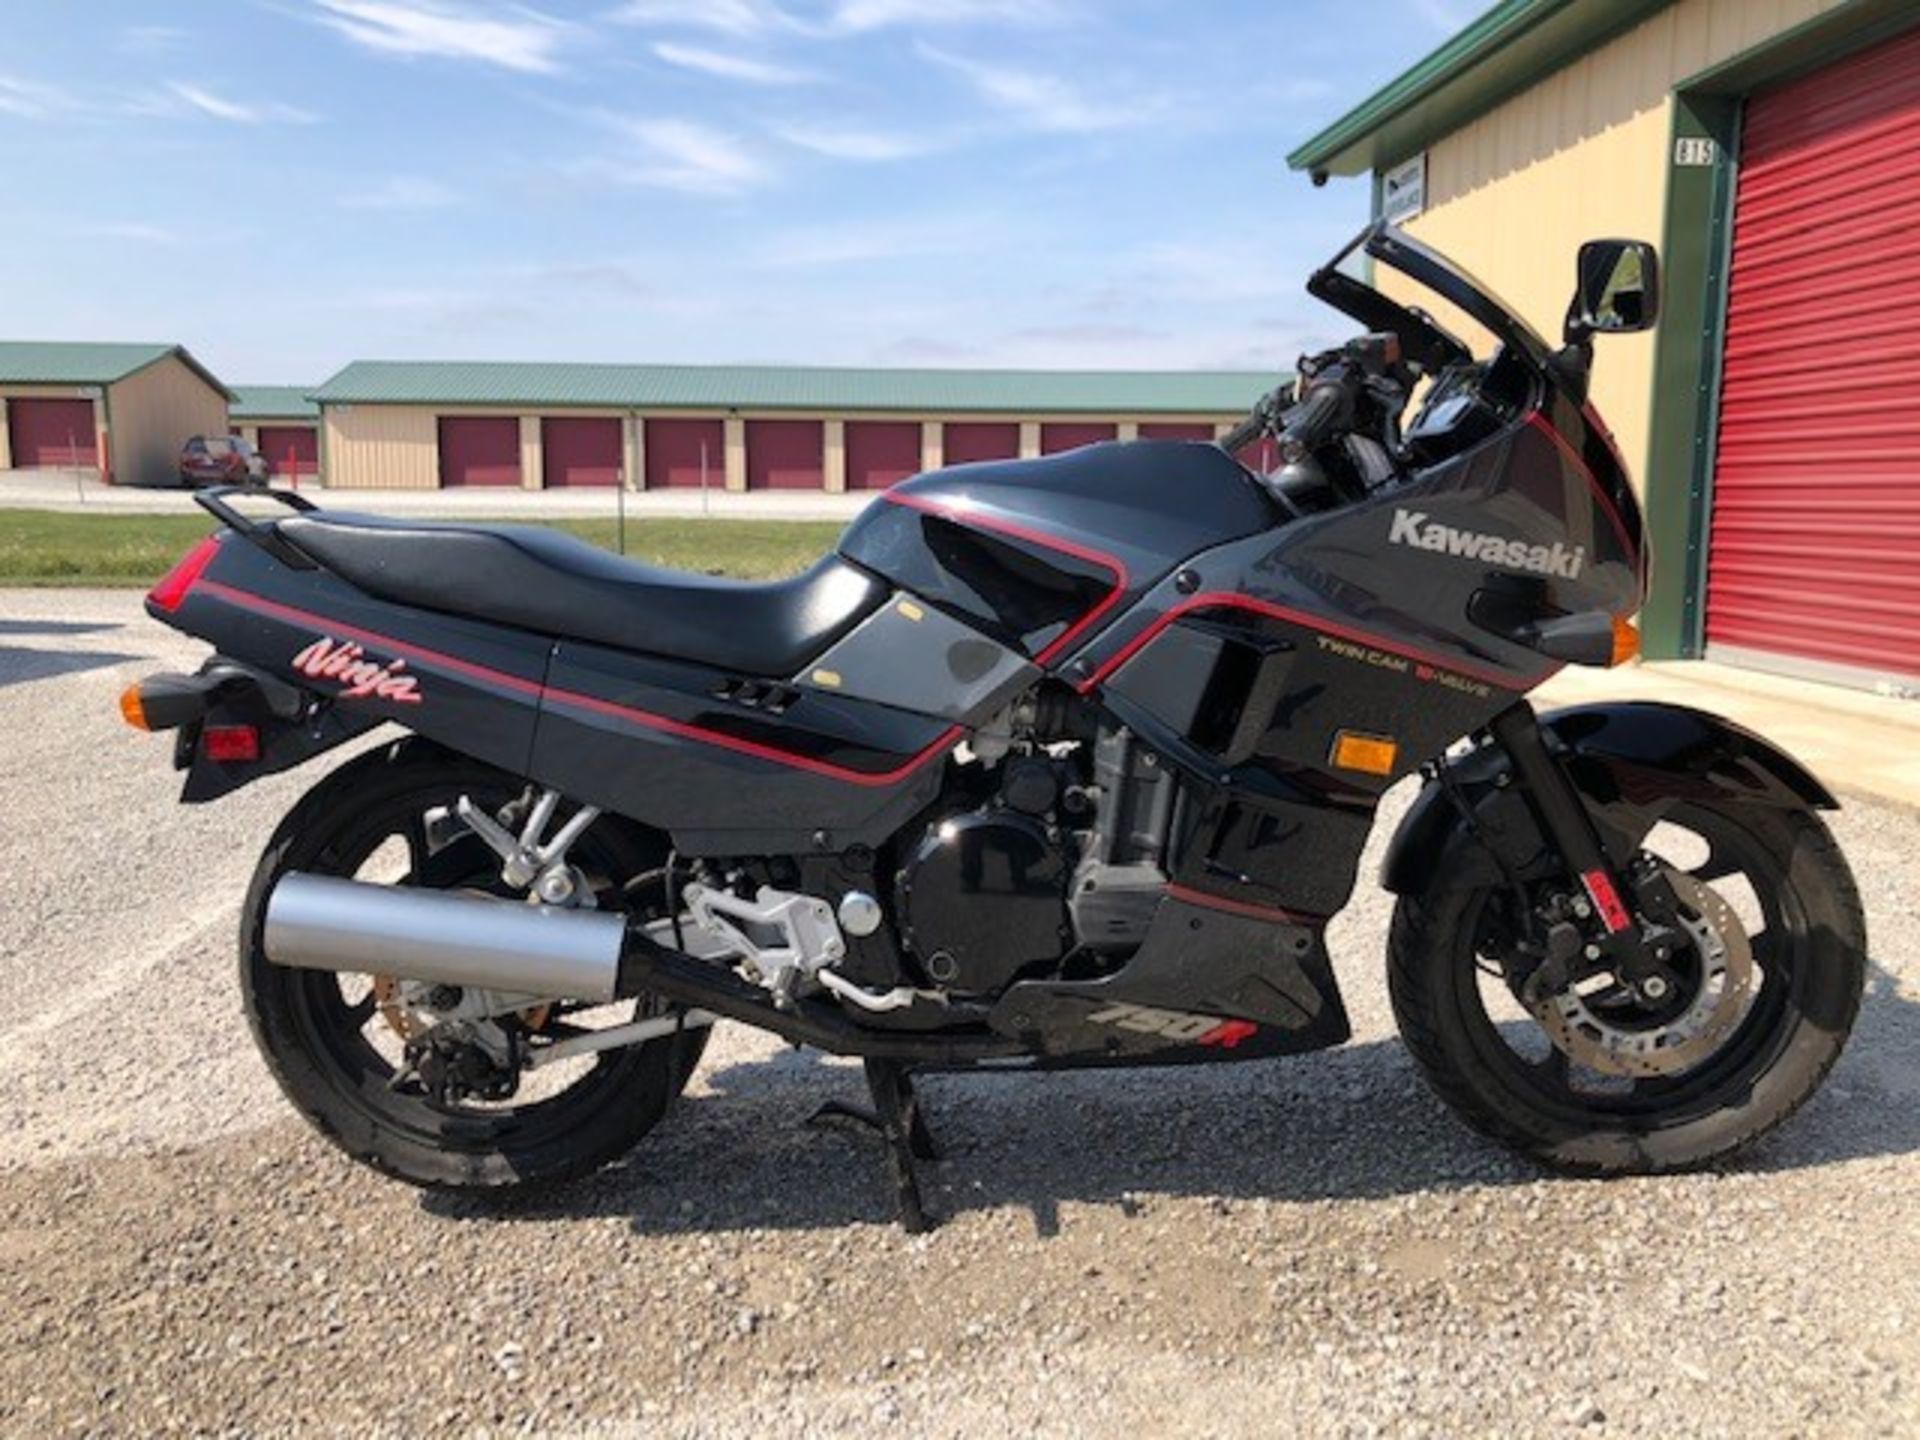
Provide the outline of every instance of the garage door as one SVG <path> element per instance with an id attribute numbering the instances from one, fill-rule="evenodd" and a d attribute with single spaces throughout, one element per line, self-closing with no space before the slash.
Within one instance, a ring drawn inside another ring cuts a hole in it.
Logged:
<path id="1" fill-rule="evenodd" d="M 1920 350 L 1912 343 L 1913 312 L 1920 295 L 1920 40 L 1920 31 L 1752 99 L 1746 111 L 1737 191 L 1711 522 L 1705 631 L 1710 654 L 1859 681 L 1920 675 Z"/>
<path id="2" fill-rule="evenodd" d="M 1211 441 L 1214 437 L 1214 427 L 1211 423 L 1153 422 L 1139 425 L 1139 436 L 1144 439 L 1181 440 L 1186 441 Z"/>
<path id="3" fill-rule="evenodd" d="M 651 419 L 644 421 L 645 483 L 648 490 L 671 488 L 700 488 L 703 483 L 716 491 L 725 488 L 724 426 L 721 420 L 673 420 Z"/>
<path id="4" fill-rule="evenodd" d="M 520 427 L 517 417 L 442 417 L 439 421 L 440 476 L 442 487 L 517 486 L 521 484 Z"/>
<path id="5" fill-rule="evenodd" d="M 89 400 L 20 398 L 7 401 L 12 460 L 16 468 L 97 468 L 98 462 L 93 402 Z"/>
<path id="6" fill-rule="evenodd" d="M 952 465 L 1018 458 L 1020 446 L 1020 427 L 1018 423 L 979 422 L 953 422 L 945 425 L 943 431 L 943 464 Z"/>
<path id="7" fill-rule="evenodd" d="M 884 489 L 922 469 L 922 431 L 919 422 L 847 422 L 844 430 L 848 489 L 856 490 Z"/>
<path id="8" fill-rule="evenodd" d="M 615 417 L 578 418 L 546 417 L 541 421 L 543 481 L 546 488 L 609 487 L 620 484 L 623 461 L 622 421 Z"/>
<path id="9" fill-rule="evenodd" d="M 824 428 L 819 421 L 752 420 L 746 423 L 748 486 L 749 490 L 815 490 L 824 489 Z"/>
<path id="10" fill-rule="evenodd" d="M 1052 454 L 1116 438 L 1117 428 L 1110 424 L 1078 423 L 1043 424 L 1041 431 L 1041 453 Z"/>
<path id="11" fill-rule="evenodd" d="M 288 479 L 309 479 L 318 474 L 317 430 L 311 427 L 299 426 L 262 426 L 258 428 L 256 448 L 269 463 L 276 476 Z"/>

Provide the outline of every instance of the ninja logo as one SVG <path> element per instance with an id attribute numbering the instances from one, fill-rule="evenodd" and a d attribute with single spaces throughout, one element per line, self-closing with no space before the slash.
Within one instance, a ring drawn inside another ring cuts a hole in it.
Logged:
<path id="1" fill-rule="evenodd" d="M 293 656 L 292 669 L 309 678 L 333 680 L 341 686 L 340 699 L 374 698 L 400 704 L 421 705 L 423 699 L 417 678 L 404 672 L 407 663 L 402 659 L 381 662 L 367 658 L 363 647 L 353 642 L 336 642 L 329 636 L 322 636 Z"/>

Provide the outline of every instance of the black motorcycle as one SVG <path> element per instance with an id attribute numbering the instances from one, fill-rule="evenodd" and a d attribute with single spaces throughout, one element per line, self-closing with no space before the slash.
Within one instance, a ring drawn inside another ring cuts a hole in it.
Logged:
<path id="1" fill-rule="evenodd" d="M 1607 666 L 1633 655 L 1648 562 L 1641 518 L 1618 452 L 1586 397 L 1594 334 L 1647 329 L 1658 311 L 1656 255 L 1636 241 L 1584 245 L 1564 345 L 1555 350 L 1457 266 L 1390 226 L 1373 225 L 1308 284 L 1368 333 L 1310 360 L 1222 443 L 1130 442 L 923 474 L 885 493 L 806 574 L 762 585 L 650 569 L 542 529 L 390 521 L 323 510 L 288 492 L 267 520 L 228 489 L 198 497 L 224 523 L 150 593 L 148 612 L 216 649 L 198 674 L 150 676 L 122 697 L 134 725 L 174 731 L 186 802 L 208 801 L 393 722 L 410 733 L 332 770 L 279 825 L 245 899 L 240 948 L 245 1005 L 266 1060 L 295 1105 L 352 1156 L 423 1186 L 494 1187 L 569 1178 L 618 1157 L 663 1116 L 721 1017 L 863 1061 L 909 1226 L 925 1224 L 913 1167 L 933 1150 L 910 1084 L 915 1071 L 1241 1062 L 1335 1045 L 1351 1034 L 1322 935 L 1350 895 L 1381 792 L 1417 768 L 1426 782 L 1389 850 L 1391 996 L 1404 1039 L 1447 1103 L 1488 1135 L 1553 1166 L 1582 1173 L 1657 1172 L 1719 1160 L 1787 1118 L 1834 1064 L 1860 1003 L 1866 936 L 1854 880 L 1818 813 L 1837 802 L 1807 770 L 1757 736 L 1697 710 L 1628 702 L 1536 714 L 1523 697 L 1565 663 Z M 1338 267 L 1358 250 L 1429 289 L 1492 336 L 1487 355 Z M 1262 434 L 1277 439 L 1282 468 L 1255 475 L 1231 456 Z"/>

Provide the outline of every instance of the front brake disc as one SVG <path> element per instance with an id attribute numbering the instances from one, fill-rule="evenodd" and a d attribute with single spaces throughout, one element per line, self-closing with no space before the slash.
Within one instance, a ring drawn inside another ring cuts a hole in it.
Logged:
<path id="1" fill-rule="evenodd" d="M 1687 1070 L 1715 1052 L 1746 1014 L 1754 970 L 1751 940 L 1733 907 L 1709 885 L 1691 875 L 1669 868 L 1667 876 L 1680 906 L 1681 923 L 1692 942 L 1699 966 L 1695 992 L 1684 1009 L 1664 1024 L 1643 1028 L 1622 1025 L 1588 1003 L 1588 997 L 1570 987 L 1529 1007 L 1553 1043 L 1571 1061 L 1604 1075 L 1627 1077 L 1671 1075 Z"/>

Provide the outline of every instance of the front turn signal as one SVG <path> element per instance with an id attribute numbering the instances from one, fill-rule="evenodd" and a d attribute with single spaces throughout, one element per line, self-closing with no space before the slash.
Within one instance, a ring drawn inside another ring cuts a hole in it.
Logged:
<path id="1" fill-rule="evenodd" d="M 140 685 L 136 683 L 126 688 L 119 697 L 120 713 L 127 724 L 133 728 L 143 731 L 151 731 L 152 727 L 146 715 Z"/>
<path id="2" fill-rule="evenodd" d="M 1609 667 L 1618 667 L 1639 657 L 1641 650 L 1641 636 L 1638 628 L 1631 620 L 1615 615 L 1612 620 L 1612 643 Z"/>

